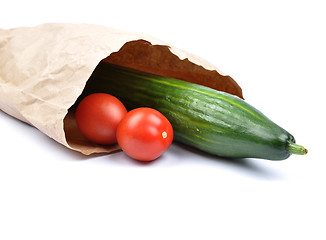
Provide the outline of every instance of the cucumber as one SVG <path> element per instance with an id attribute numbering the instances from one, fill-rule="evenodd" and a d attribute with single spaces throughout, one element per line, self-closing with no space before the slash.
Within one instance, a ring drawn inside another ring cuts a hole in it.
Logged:
<path id="1" fill-rule="evenodd" d="M 292 154 L 306 154 L 307 150 L 303 147 L 296 144 L 293 136 L 285 130 L 273 122 L 259 111 L 238 97 L 200 85 L 184 81 L 151 74 L 107 63 L 102 61 L 95 70 L 86 85 L 80 99 L 92 93 L 103 92 L 113 95 L 122 101 L 128 110 L 139 107 L 150 107 L 156 109 L 168 118 L 174 128 L 174 140 L 211 154 L 229 158 L 257 158 L 275 160 L 282 160 L 287 158 Z"/>

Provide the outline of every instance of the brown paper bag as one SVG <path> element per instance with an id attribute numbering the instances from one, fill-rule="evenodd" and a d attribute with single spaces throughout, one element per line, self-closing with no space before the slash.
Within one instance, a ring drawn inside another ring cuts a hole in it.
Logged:
<path id="1" fill-rule="evenodd" d="M 112 152 L 119 149 L 118 145 L 105 146 L 94 144 L 86 140 L 79 132 L 76 126 L 74 116 L 74 103 L 82 92 L 88 79 L 100 61 L 105 61 L 153 73 L 176 78 L 204 85 L 242 97 L 241 89 L 231 77 L 223 75 L 216 67 L 201 58 L 173 47 L 155 38 L 142 34 L 122 31 L 102 26 L 87 24 L 63 24 L 49 23 L 34 27 L 18 28 L 6 30 L 0 28 L 0 109 L 14 117 L 35 127 L 53 139 L 71 149 L 87 154 L 99 152 Z"/>

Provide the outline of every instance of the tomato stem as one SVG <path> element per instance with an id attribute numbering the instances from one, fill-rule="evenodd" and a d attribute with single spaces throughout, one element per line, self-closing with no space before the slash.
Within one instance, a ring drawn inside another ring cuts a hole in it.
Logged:
<path id="1" fill-rule="evenodd" d="M 288 150 L 290 154 L 291 153 L 292 154 L 303 155 L 307 154 L 308 150 L 302 146 L 294 143 L 293 142 L 289 142 Z"/>

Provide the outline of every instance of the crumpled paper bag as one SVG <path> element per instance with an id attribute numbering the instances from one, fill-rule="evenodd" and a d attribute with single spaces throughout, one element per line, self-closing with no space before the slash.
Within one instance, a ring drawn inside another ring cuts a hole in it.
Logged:
<path id="1" fill-rule="evenodd" d="M 117 30 L 108 27 L 90 24 L 78 24 L 48 23 L 33 27 L 22 27 L 8 30 L 0 29 L 0 109 L 12 116 L 37 128 L 45 134 L 67 147 L 87 155 L 92 153 L 107 152 L 112 152 L 119 149 L 118 144 L 105 146 L 95 144 L 90 142 L 81 135 L 76 126 L 74 115 L 75 102 L 81 94 L 87 81 L 100 61 L 105 61 L 157 74 L 180 79 L 204 85 L 242 97 L 242 90 L 232 78 L 223 74 L 213 65 L 201 58 L 171 46 L 162 41 L 147 35 Z"/>

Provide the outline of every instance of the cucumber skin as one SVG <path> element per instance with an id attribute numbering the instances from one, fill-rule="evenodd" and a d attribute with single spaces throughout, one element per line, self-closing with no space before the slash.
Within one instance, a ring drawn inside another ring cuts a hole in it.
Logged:
<path id="1" fill-rule="evenodd" d="M 288 144 L 296 141 L 292 135 L 269 119 L 259 111 L 241 99 L 233 95 L 203 86 L 184 81 L 141 72 L 107 63 L 101 62 L 95 70 L 87 83 L 83 93 L 79 99 L 96 92 L 103 92 L 111 94 L 121 100 L 128 110 L 139 107 L 150 107 L 156 109 L 166 116 L 173 126 L 174 134 L 174 140 L 201 150 L 208 153 L 229 158 L 259 158 L 273 160 L 283 160 L 289 157 Z"/>

